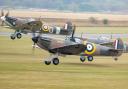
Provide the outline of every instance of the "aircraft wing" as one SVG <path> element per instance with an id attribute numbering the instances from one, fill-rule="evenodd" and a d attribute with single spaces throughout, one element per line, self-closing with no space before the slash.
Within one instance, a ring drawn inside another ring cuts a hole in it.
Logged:
<path id="1" fill-rule="evenodd" d="M 72 44 L 64 45 L 66 44 L 61 44 L 51 45 L 53 46 L 49 49 L 57 49 L 70 48 L 79 48 L 80 47 L 81 49 L 81 46 L 84 50 L 85 46 L 86 45 L 75 43 L 77 44 Z"/>
<path id="2" fill-rule="evenodd" d="M 21 25 L 24 27 L 28 27 L 41 28 L 42 26 L 42 22 L 40 21 L 29 21 L 31 22 L 27 22 Z"/>
<path id="3" fill-rule="evenodd" d="M 52 47 L 52 49 L 49 49 L 53 52 L 58 52 L 64 54 L 72 55 L 76 55 L 79 54 L 85 50 L 85 45 L 81 44 L 73 44 L 71 45 L 67 45 L 56 47 Z"/>

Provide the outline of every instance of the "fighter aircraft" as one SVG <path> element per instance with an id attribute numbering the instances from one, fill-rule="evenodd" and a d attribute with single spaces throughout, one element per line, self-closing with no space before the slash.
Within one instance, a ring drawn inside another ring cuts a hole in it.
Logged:
<path id="1" fill-rule="evenodd" d="M 88 60 L 88 61 L 92 61 L 93 60 L 93 56 L 110 56 L 115 57 L 116 60 L 117 58 L 117 57 L 121 55 L 123 51 L 123 41 L 120 39 L 115 40 L 114 44 L 113 42 L 113 47 L 109 47 L 100 45 L 101 44 L 96 44 L 83 40 L 80 39 L 76 37 L 74 37 L 75 30 L 75 26 L 72 28 L 74 29 L 72 33 L 71 37 L 67 37 L 64 39 L 56 38 L 48 36 L 47 37 L 42 35 L 36 36 L 38 37 L 34 37 L 33 36 L 32 41 L 35 43 L 42 49 L 46 50 L 47 51 L 51 54 L 45 61 L 46 66 L 51 64 L 51 61 L 54 65 L 58 65 L 59 64 L 59 60 L 58 56 L 75 55 L 79 55 L 80 57 L 80 59 L 83 63 L 85 60 L 86 55 Z"/>
<path id="2" fill-rule="evenodd" d="M 96 38 L 83 38 L 81 39 L 92 43 L 99 44 L 104 46 L 111 47 L 113 46 L 113 42 L 116 40 L 111 38 L 100 36 L 102 37 Z M 124 44 L 123 48 L 124 47 L 123 49 L 123 53 L 128 53 L 128 43 L 127 42 L 123 42 Z"/>
<path id="3" fill-rule="evenodd" d="M 31 19 L 23 19 L 9 16 L 9 10 L 4 16 L 4 12 L 5 11 L 1 10 L 1 14 L 2 26 L 3 24 L 4 23 L 10 27 L 11 28 L 15 30 L 14 34 L 13 34 L 9 37 L 14 40 L 16 37 L 19 39 L 23 36 L 22 35 L 21 33 L 27 34 L 29 32 L 33 33 L 34 32 L 39 31 L 42 25 L 42 22 L 41 21 L 30 18 Z"/>
<path id="4" fill-rule="evenodd" d="M 35 35 L 34 33 L 41 32 L 45 34 L 53 34 L 66 35 L 70 35 L 72 32 L 72 24 L 71 22 L 67 22 L 64 27 L 50 26 L 47 25 L 42 23 L 42 21 L 38 19 L 39 20 L 31 18 L 30 19 L 26 19 L 14 17 L 9 16 L 9 10 L 4 16 L 4 12 L 5 11 L 1 10 L 1 14 L 2 26 L 3 24 L 4 23 L 10 27 L 15 30 L 14 34 L 13 34 L 9 37 L 14 40 L 16 38 L 20 39 L 22 36 L 21 32 L 22 33 L 26 34 L 28 33 L 32 33 L 34 35 Z"/>

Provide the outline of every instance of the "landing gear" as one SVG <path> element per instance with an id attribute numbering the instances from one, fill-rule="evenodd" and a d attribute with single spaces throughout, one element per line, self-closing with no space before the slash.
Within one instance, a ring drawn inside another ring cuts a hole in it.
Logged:
<path id="1" fill-rule="evenodd" d="M 81 62 L 85 62 L 86 58 L 85 56 L 80 56 L 80 60 Z M 93 61 L 93 56 L 87 56 L 88 61 L 91 61 L 89 62 Z"/>
<path id="2" fill-rule="evenodd" d="M 11 35 L 10 37 L 13 41 L 16 37 L 14 35 Z"/>
<path id="3" fill-rule="evenodd" d="M 16 36 L 19 40 L 22 36 L 22 34 L 21 33 L 17 33 Z"/>
<path id="4" fill-rule="evenodd" d="M 51 63 L 51 61 L 45 61 L 43 62 L 47 65 L 50 65 Z"/>
<path id="5" fill-rule="evenodd" d="M 54 65 L 58 65 L 59 63 L 58 54 L 52 54 L 49 58 L 48 57 L 46 61 L 43 62 L 47 65 L 50 65 L 52 62 Z"/>
<path id="6" fill-rule="evenodd" d="M 87 59 L 88 57 L 88 61 L 91 61 L 89 62 L 93 61 L 93 56 L 88 56 Z"/>
<path id="7" fill-rule="evenodd" d="M 53 60 L 52 61 L 54 65 L 58 65 L 59 63 L 59 59 L 57 58 L 53 58 Z"/>
<path id="8" fill-rule="evenodd" d="M 51 61 L 54 65 L 58 65 L 59 63 L 59 59 L 58 58 L 54 58 L 50 61 L 45 61 L 43 62 L 47 65 L 50 65 L 51 63 Z"/>
<path id="9" fill-rule="evenodd" d="M 119 60 L 117 59 L 119 58 L 114 58 L 115 61 Z"/>
<path id="10" fill-rule="evenodd" d="M 81 62 L 85 62 L 86 59 L 85 56 L 81 56 L 80 59 Z"/>
<path id="11" fill-rule="evenodd" d="M 16 38 L 19 39 L 23 36 L 22 35 L 20 32 L 16 32 L 9 37 L 13 40 Z"/>

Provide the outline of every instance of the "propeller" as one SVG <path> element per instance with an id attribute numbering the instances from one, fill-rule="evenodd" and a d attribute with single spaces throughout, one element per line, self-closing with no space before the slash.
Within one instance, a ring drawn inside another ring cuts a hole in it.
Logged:
<path id="1" fill-rule="evenodd" d="M 6 14 L 5 15 L 3 8 L 1 11 L 1 26 L 5 25 L 4 24 L 4 18 L 9 16 L 9 11 L 8 9 Z"/>
<path id="2" fill-rule="evenodd" d="M 33 43 L 32 46 L 32 53 L 35 54 L 35 48 L 37 48 L 37 45 L 36 45 L 38 41 L 39 36 L 36 36 L 37 31 L 36 33 L 33 29 L 32 31 L 32 38 L 31 38 Z"/>
<path id="3" fill-rule="evenodd" d="M 2 8 L 1 13 L 1 26 L 3 26 L 4 22 L 2 19 L 3 15 L 4 17 L 4 12 Z"/>
<path id="4" fill-rule="evenodd" d="M 4 16 L 4 12 L 2 8 L 1 13 L 1 17 Z"/>
<path id="5" fill-rule="evenodd" d="M 37 42 L 36 39 L 36 34 L 33 28 L 33 24 L 31 28 L 32 32 L 32 36 L 33 46 L 32 44 L 33 48 L 34 50 L 35 48 L 35 46 Z"/>
<path id="6" fill-rule="evenodd" d="M 30 19 L 29 27 L 30 26 L 29 30 L 30 29 L 32 33 L 32 38 L 31 38 L 33 43 L 32 48 L 33 46 L 33 50 L 37 47 L 36 44 L 38 40 L 38 38 L 42 32 L 42 28 L 41 30 L 42 26 L 41 17 L 40 18 L 35 20 L 35 18 L 32 22 Z"/>
<path id="7" fill-rule="evenodd" d="M 32 37 L 32 41 L 34 42 L 34 46 L 38 41 L 39 36 L 35 36 L 37 37 Z"/>
<path id="8" fill-rule="evenodd" d="M 40 27 L 40 31 L 38 32 L 33 31 L 32 34 L 33 47 L 34 50 L 36 48 L 36 44 L 38 41 L 39 36 L 40 37 L 42 33 L 42 29 Z"/>
<path id="9" fill-rule="evenodd" d="M 9 10 L 8 10 L 5 16 L 9 16 Z"/>
<path id="10" fill-rule="evenodd" d="M 36 43 L 38 42 L 38 36 L 36 36 L 36 34 L 33 30 L 32 34 L 32 38 L 31 38 L 33 43 L 32 48 L 32 53 L 35 54 Z"/>

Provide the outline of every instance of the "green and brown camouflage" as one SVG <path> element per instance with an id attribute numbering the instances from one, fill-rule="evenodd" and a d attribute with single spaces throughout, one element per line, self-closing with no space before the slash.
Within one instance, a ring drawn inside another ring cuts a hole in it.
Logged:
<path id="1" fill-rule="evenodd" d="M 113 46 L 109 47 L 103 45 L 92 43 L 88 41 L 80 39 L 81 38 L 74 37 L 74 31 L 71 37 L 61 38 L 55 38 L 55 37 L 40 35 L 42 36 L 34 37 L 32 40 L 42 49 L 43 49 L 47 51 L 51 54 L 53 55 L 49 58 L 49 59 L 45 61 L 45 64 L 47 64 L 51 63 L 51 60 L 55 66 L 57 62 L 57 65 L 59 60 L 58 57 L 60 55 L 78 55 L 80 56 L 80 60 L 83 60 L 81 61 L 85 60 L 85 56 L 87 57 L 89 61 L 92 61 L 93 60 L 93 56 L 105 56 L 116 57 L 117 60 L 117 57 L 122 55 L 123 51 L 123 45 L 124 45 L 122 40 L 120 39 L 118 39 L 113 42 Z M 83 58 L 84 56 L 84 59 Z"/>
<path id="2" fill-rule="evenodd" d="M 22 36 L 21 32 L 22 33 L 26 34 L 28 33 L 32 33 L 33 35 L 34 37 L 36 32 L 37 33 L 50 34 L 65 35 L 70 35 L 72 32 L 72 24 L 71 22 L 67 22 L 64 26 L 64 27 L 51 26 L 41 23 L 43 22 L 38 19 L 28 18 L 29 19 L 25 18 L 27 19 L 20 18 L 9 16 L 9 11 L 5 16 L 3 11 L 2 9 L 1 13 L 1 16 L 2 24 L 4 23 L 10 27 L 11 28 L 15 30 L 15 33 L 11 35 L 11 39 L 15 39 L 17 37 L 19 40 Z"/>

